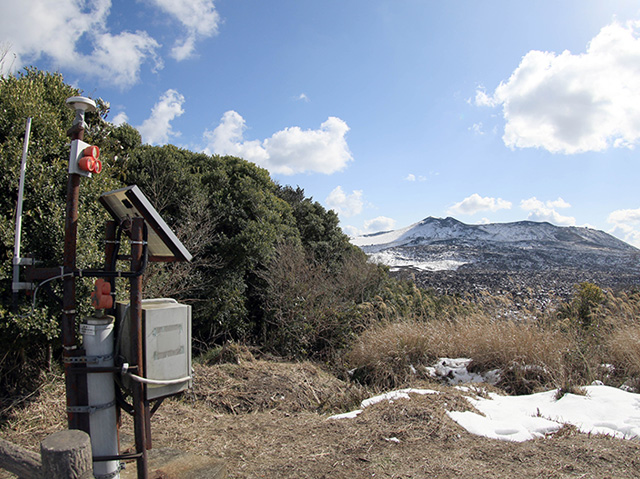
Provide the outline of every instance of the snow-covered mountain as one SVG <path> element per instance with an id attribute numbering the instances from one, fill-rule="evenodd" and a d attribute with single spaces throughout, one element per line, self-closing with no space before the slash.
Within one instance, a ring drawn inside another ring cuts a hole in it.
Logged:
<path id="1" fill-rule="evenodd" d="M 545 270 L 551 268 L 595 269 L 609 271 L 613 269 L 628 272 L 640 270 L 640 250 L 602 231 L 583 227 L 560 227 L 544 222 L 522 221 L 518 222 L 470 225 L 449 217 L 445 219 L 430 217 L 403 229 L 356 237 L 351 240 L 353 244 L 359 246 L 375 261 L 397 268 L 407 267 L 425 271 L 473 269 L 511 271 L 516 270 Z"/>

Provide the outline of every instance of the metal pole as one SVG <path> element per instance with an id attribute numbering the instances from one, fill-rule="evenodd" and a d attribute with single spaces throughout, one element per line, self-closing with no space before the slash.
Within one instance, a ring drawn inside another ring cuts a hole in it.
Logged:
<path id="1" fill-rule="evenodd" d="M 13 270 L 13 301 L 14 309 L 17 309 L 18 299 L 18 292 L 20 288 L 20 282 L 19 277 L 21 256 L 21 232 L 23 205 L 24 188 L 27 158 L 32 118 L 28 117 L 26 122 L 26 126 L 23 146 L 23 150 L 20 170 L 18 199 L 16 213 L 16 221 L 14 245 Z"/>
<path id="2" fill-rule="evenodd" d="M 105 271 L 113 271 L 114 255 L 116 251 L 116 237 L 117 223 L 111 220 L 106 222 L 105 233 L 105 265 L 104 267 Z M 115 298 L 116 284 L 115 278 L 105 278 L 110 282 L 112 294 L 114 297 L 114 301 L 113 308 L 104 312 L 107 314 L 115 316 L 116 312 Z"/>
<path id="3" fill-rule="evenodd" d="M 137 460 L 137 479 L 147 479 L 148 475 L 147 449 L 148 445 L 147 434 L 148 430 L 147 425 L 148 418 L 147 414 L 148 404 L 145 399 L 146 395 L 146 386 L 140 382 L 134 381 L 133 386 L 134 428 L 136 452 L 142 455 Z M 143 339 L 142 316 L 142 276 L 137 276 L 130 279 L 130 306 L 129 310 L 130 318 L 131 357 L 136 359 L 137 375 L 144 377 L 144 368 L 142 343 Z M 141 217 L 132 218 L 131 231 L 131 271 L 139 271 L 143 262 L 143 235 L 144 221 Z"/>
<path id="4" fill-rule="evenodd" d="M 68 408 L 88 404 L 88 396 L 86 386 L 86 375 L 70 374 L 71 358 L 79 354 L 77 344 L 75 327 L 76 313 L 76 297 L 75 278 L 71 276 L 65 276 L 63 284 L 63 312 L 61 324 L 62 333 L 63 355 L 65 367 L 66 397 Z M 70 174 L 68 179 L 66 207 L 65 230 L 63 262 L 64 272 L 69 273 L 74 271 L 76 267 L 77 228 L 78 214 L 80 175 Z M 69 429 L 80 429 L 89 433 L 89 419 L 88 414 L 79 414 L 72 412 L 67 412 Z M 85 127 L 83 110 L 76 110 L 76 119 L 68 133 L 72 140 L 83 140 Z"/>

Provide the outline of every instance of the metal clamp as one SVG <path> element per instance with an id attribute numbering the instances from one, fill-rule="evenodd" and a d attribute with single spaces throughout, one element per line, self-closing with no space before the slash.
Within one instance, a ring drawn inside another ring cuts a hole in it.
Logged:
<path id="1" fill-rule="evenodd" d="M 108 355 L 86 356 L 78 356 L 64 357 L 62 362 L 69 364 L 97 364 L 109 361 L 114 358 L 113 354 L 106 354 Z"/>
<path id="2" fill-rule="evenodd" d="M 92 476 L 96 479 L 111 479 L 119 476 L 120 470 L 123 469 L 121 465 L 117 468 L 117 470 L 110 473 L 99 475 Z"/>
<path id="3" fill-rule="evenodd" d="M 111 407 L 115 406 L 116 402 L 114 400 L 104 404 L 99 405 L 85 406 L 67 406 L 67 412 L 74 413 L 85 413 L 92 414 L 100 410 L 107 409 Z"/>

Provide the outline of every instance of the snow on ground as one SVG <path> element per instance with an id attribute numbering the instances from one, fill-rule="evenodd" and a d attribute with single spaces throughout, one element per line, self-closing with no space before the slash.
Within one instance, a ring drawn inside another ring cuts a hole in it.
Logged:
<path id="1" fill-rule="evenodd" d="M 448 413 L 450 417 L 471 433 L 497 439 L 512 441 L 526 441 L 558 430 L 565 424 L 575 425 L 583 433 L 604 434 L 620 438 L 630 439 L 640 437 L 640 395 L 604 385 L 594 385 L 583 388 L 586 395 L 566 394 L 560 399 L 555 399 L 556 390 L 524 396 L 501 396 L 491 392 L 488 399 L 468 397 L 469 402 L 484 415 L 468 411 L 464 412 L 454 411 Z"/>
<path id="2" fill-rule="evenodd" d="M 410 399 L 409 393 L 424 395 L 429 394 L 438 394 L 438 391 L 427 389 L 417 389 L 409 388 L 390 392 L 379 395 L 362 401 L 359 409 L 346 413 L 331 416 L 327 419 L 348 419 L 357 417 L 365 408 L 377 403 L 385 401 L 392 403 L 399 399 Z"/>
<path id="3" fill-rule="evenodd" d="M 567 394 L 556 400 L 557 390 L 521 396 L 502 396 L 491 392 L 484 398 L 475 396 L 476 389 L 463 386 L 456 386 L 461 392 L 472 394 L 466 398 L 479 413 L 468 411 L 451 411 L 447 414 L 470 433 L 495 439 L 520 442 L 544 436 L 558 430 L 565 424 L 573 425 L 583 433 L 603 434 L 626 439 L 640 438 L 640 395 L 600 384 L 583 387 L 584 395 Z M 499 371 L 493 371 L 484 376 L 467 372 L 466 367 L 471 360 L 462 358 L 456 359 L 441 358 L 433 367 L 425 369 L 433 376 L 447 379 L 450 384 L 489 382 L 499 376 Z M 402 389 L 373 397 L 362 402 L 359 410 L 332 416 L 328 419 L 344 419 L 355 418 L 364 408 L 382 401 L 394 402 L 399 399 L 410 399 L 409 394 L 438 394 L 437 391 L 425 389 Z"/>
<path id="4" fill-rule="evenodd" d="M 396 251 L 390 250 L 386 250 L 380 252 L 369 254 L 369 261 L 373 263 L 389 266 L 392 271 L 398 270 L 401 267 L 411 267 L 423 271 L 437 271 L 446 270 L 455 271 L 461 266 L 469 262 L 452 259 L 441 259 L 423 260 L 411 257 L 405 257 Z"/>
<path id="5" fill-rule="evenodd" d="M 431 367 L 426 367 L 425 369 L 429 376 L 442 379 L 446 379 L 449 384 L 454 385 L 464 383 L 488 383 L 494 385 L 500 380 L 500 370 L 492 370 L 483 374 L 477 373 L 470 373 L 466 367 L 473 361 L 467 358 L 459 358 L 455 359 L 445 358 L 441 358 Z"/>

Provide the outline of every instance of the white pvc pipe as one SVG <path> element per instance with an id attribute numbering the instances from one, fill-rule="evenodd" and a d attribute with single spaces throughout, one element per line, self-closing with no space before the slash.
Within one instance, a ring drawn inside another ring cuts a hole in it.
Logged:
<path id="1" fill-rule="evenodd" d="M 20 255 L 21 253 L 21 230 L 23 206 L 24 185 L 25 181 L 26 167 L 29 141 L 32 118 L 28 117 L 26 122 L 26 126 L 23 147 L 23 151 L 20 172 L 18 198 L 16 213 L 16 222 L 14 244 L 13 277 L 14 292 L 18 291 L 19 275 L 20 268 L 19 263 L 21 259 Z"/>
<path id="2" fill-rule="evenodd" d="M 115 400 L 115 390 L 113 373 L 88 373 L 87 378 L 88 397 L 89 405 L 97 408 L 90 415 L 90 433 L 93 456 L 114 456 L 119 454 L 118 445 Z M 88 358 L 95 357 L 102 357 L 98 363 L 88 363 L 88 366 L 113 367 L 114 337 L 113 338 L 114 319 L 111 315 L 100 318 L 87 318 L 81 329 L 83 336 L 83 344 Z M 101 461 L 94 463 L 94 477 L 99 478 L 119 478 L 119 461 Z M 113 404 L 108 407 L 100 407 L 108 404 Z"/>

